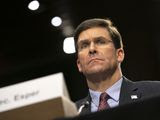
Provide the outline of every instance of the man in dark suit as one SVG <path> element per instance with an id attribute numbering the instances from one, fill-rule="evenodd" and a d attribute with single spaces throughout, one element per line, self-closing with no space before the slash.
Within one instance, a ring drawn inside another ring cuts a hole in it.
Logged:
<path id="1" fill-rule="evenodd" d="M 83 73 L 86 78 L 89 89 L 89 93 L 87 97 L 76 102 L 78 108 L 80 113 L 83 114 L 97 111 L 115 107 L 120 105 L 127 104 L 134 101 L 140 100 L 154 96 L 158 95 L 160 92 L 160 82 L 142 81 L 144 82 L 133 82 L 129 80 L 122 75 L 121 67 L 120 66 L 123 61 L 124 57 L 124 53 L 122 40 L 121 36 L 116 27 L 112 25 L 112 22 L 108 19 L 90 19 L 81 23 L 76 29 L 74 38 L 75 40 L 77 51 L 77 64 L 79 71 Z"/>

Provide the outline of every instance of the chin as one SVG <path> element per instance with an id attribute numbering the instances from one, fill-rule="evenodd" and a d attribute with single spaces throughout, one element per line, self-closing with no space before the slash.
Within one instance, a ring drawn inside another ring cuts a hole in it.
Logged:
<path id="1" fill-rule="evenodd" d="M 86 71 L 87 74 L 94 74 L 103 72 L 105 70 L 101 67 L 96 67 L 92 68 Z"/>

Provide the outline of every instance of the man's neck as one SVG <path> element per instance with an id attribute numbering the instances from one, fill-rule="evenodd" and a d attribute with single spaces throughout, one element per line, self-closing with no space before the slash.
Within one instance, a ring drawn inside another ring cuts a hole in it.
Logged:
<path id="1" fill-rule="evenodd" d="M 94 79 L 87 79 L 88 87 L 93 90 L 96 91 L 103 92 L 107 90 L 105 89 L 108 89 L 110 87 L 119 80 L 120 80 L 120 79 L 122 76 L 121 69 L 117 69 L 114 73 L 114 74 L 110 76 L 106 75 L 108 76 L 104 75 L 100 74 L 102 75 L 97 75 L 92 78 Z"/>

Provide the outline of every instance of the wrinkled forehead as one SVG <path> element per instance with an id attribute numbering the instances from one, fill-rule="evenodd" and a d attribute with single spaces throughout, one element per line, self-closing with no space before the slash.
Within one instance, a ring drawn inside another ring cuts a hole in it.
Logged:
<path id="1" fill-rule="evenodd" d="M 89 40 L 100 37 L 103 37 L 107 39 L 111 39 L 110 35 L 107 29 L 102 27 L 93 27 L 95 28 L 90 28 L 81 32 L 79 35 L 77 43 L 78 42 L 79 43 L 81 41 L 85 40 Z"/>

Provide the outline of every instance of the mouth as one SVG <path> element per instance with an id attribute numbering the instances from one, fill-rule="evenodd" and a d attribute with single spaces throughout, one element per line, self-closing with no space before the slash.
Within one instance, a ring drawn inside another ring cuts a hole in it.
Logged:
<path id="1" fill-rule="evenodd" d="M 98 58 L 97 58 L 94 58 L 90 59 L 88 64 L 95 62 L 98 62 L 103 60 Z"/>

